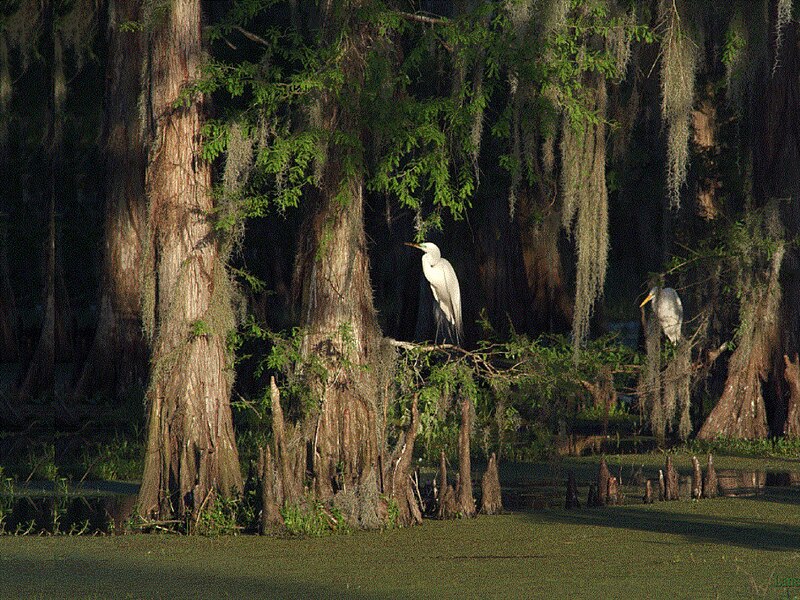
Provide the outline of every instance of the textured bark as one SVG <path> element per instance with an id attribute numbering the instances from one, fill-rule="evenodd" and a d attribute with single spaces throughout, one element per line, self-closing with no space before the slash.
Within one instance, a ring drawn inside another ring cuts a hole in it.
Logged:
<path id="1" fill-rule="evenodd" d="M 693 455 L 692 460 L 692 467 L 693 465 L 691 488 L 691 495 L 692 499 L 699 499 L 702 495 L 702 486 L 703 486 L 701 469 L 697 457 Z"/>
<path id="2" fill-rule="evenodd" d="M 597 486 L 597 504 L 600 506 L 605 506 L 608 501 L 608 482 L 610 477 L 610 473 L 607 466 L 605 458 L 601 458 L 596 482 Z"/>
<path id="3" fill-rule="evenodd" d="M 645 483 L 645 490 L 643 496 L 643 502 L 646 504 L 653 504 L 653 497 L 651 480 L 649 478 Z"/>
<path id="4" fill-rule="evenodd" d="M 451 519 L 456 517 L 458 513 L 455 492 L 452 486 L 448 483 L 447 474 L 446 460 L 444 451 L 441 451 L 440 458 L 440 467 L 439 472 L 440 482 L 437 497 L 437 518 L 442 519 Z"/>
<path id="5" fill-rule="evenodd" d="M 472 404 L 469 398 L 463 397 L 461 403 L 461 423 L 459 431 L 459 475 L 455 491 L 458 510 L 462 517 L 473 517 L 476 513 L 476 508 L 472 490 L 470 450 Z"/>
<path id="6" fill-rule="evenodd" d="M 259 461 L 259 472 L 261 500 L 261 508 L 260 531 L 262 535 L 283 524 L 283 519 L 280 513 L 280 507 L 279 498 L 277 490 L 276 471 L 275 464 L 270 451 L 269 446 L 267 448 L 260 450 Z"/>
<path id="7" fill-rule="evenodd" d="M 617 477 L 611 475 L 608 480 L 607 493 L 606 497 L 608 505 L 616 505 L 622 503 L 621 495 L 619 489 L 619 485 Z"/>
<path id="8" fill-rule="evenodd" d="M 715 468 L 714 469 L 713 458 L 709 453 L 707 461 L 707 467 L 702 486 L 702 498 L 715 498 L 718 494 L 718 480 Z"/>
<path id="9" fill-rule="evenodd" d="M 573 317 L 573 301 L 566 284 L 558 243 L 561 226 L 560 215 L 551 209 L 552 199 L 539 194 L 541 199 L 537 202 L 533 200 L 534 192 L 524 190 L 519 193 L 516 217 L 520 230 L 523 260 L 528 286 L 531 291 L 534 331 L 564 332 L 569 330 Z M 536 215 L 544 211 L 544 219 L 540 221 Z"/>
<path id="10" fill-rule="evenodd" d="M 384 488 L 385 495 L 396 502 L 398 512 L 397 519 L 397 525 L 408 526 L 422 523 L 422 515 L 419 503 L 412 486 L 411 473 L 413 450 L 419 424 L 419 414 L 416 396 L 412 401 L 411 412 L 411 418 L 407 429 L 398 441 L 396 448 L 390 460 L 390 472 L 387 476 L 388 481 Z"/>
<path id="11" fill-rule="evenodd" d="M 224 496 L 243 488 L 230 408 L 231 364 L 225 348 L 226 334 L 234 326 L 228 276 L 220 256 L 220 245 L 207 218 L 212 208 L 210 166 L 199 158 L 203 104 L 197 97 L 187 106 L 175 106 L 183 87 L 198 75 L 202 59 L 200 0 L 173 0 L 150 32 L 145 74 L 146 108 L 150 137 L 146 186 L 149 204 L 148 228 L 150 249 L 144 305 L 153 309 L 146 317 L 152 340 L 152 365 L 148 393 L 148 429 L 144 471 L 139 500 L 140 515 L 167 518 L 193 516 L 218 493 Z"/>
<path id="12" fill-rule="evenodd" d="M 670 501 L 671 500 L 679 500 L 680 497 L 678 483 L 678 476 L 673 464 L 671 456 L 667 456 L 666 459 L 664 483 L 664 500 Z"/>
<path id="13" fill-rule="evenodd" d="M 718 123 L 717 100 L 710 84 L 701 92 L 703 98 L 692 112 L 692 132 L 695 154 L 693 158 L 701 167 L 703 176 L 696 181 L 696 205 L 695 209 L 698 216 L 706 220 L 713 220 L 717 218 L 720 211 L 717 198 L 717 192 L 722 186 L 718 165 L 720 149 L 717 139 Z"/>
<path id="14" fill-rule="evenodd" d="M 138 104 L 144 44 L 144 36 L 119 30 L 122 23 L 138 21 L 142 16 L 138 0 L 113 0 L 109 3 L 108 48 L 109 57 L 106 73 L 104 140 L 106 195 L 104 222 L 103 265 L 98 326 L 88 356 L 83 364 L 73 391 L 74 396 L 113 392 L 118 399 L 132 388 L 145 386 L 147 372 L 147 344 L 142 334 L 141 311 L 141 294 L 144 228 L 146 217 L 145 176 L 146 159 Z"/>
<path id="15" fill-rule="evenodd" d="M 63 146 L 63 118 L 66 89 L 62 50 L 60 42 L 55 34 L 55 19 L 53 3 L 44 3 L 42 7 L 42 28 L 46 33 L 43 37 L 42 55 L 49 59 L 48 86 L 48 116 L 45 160 L 46 184 L 41 206 L 47 207 L 48 222 L 44 256 L 44 282 L 42 299 L 44 310 L 39 337 L 33 354 L 17 392 L 19 399 L 23 401 L 35 396 L 52 395 L 54 378 L 56 304 L 56 277 L 55 219 L 57 190 L 61 189 Z"/>
<path id="16" fill-rule="evenodd" d="M 363 192 L 361 179 L 351 179 L 345 183 L 346 206 L 337 197 L 337 183 L 344 174 L 333 158 L 328 158 L 328 180 L 306 224 L 298 267 L 299 277 L 303 284 L 302 323 L 306 333 L 302 348 L 306 355 L 315 355 L 322 359 L 331 380 L 316 386 L 320 407 L 311 433 L 313 474 L 315 491 L 320 499 L 328 500 L 341 491 L 358 491 L 374 500 L 373 515 L 364 514 L 360 526 L 377 527 L 378 482 L 379 478 L 378 457 L 382 442 L 378 425 L 378 385 L 375 369 L 360 368 L 380 362 L 379 332 L 372 300 L 368 261 L 363 226 Z M 371 489 L 359 490 L 363 484 Z"/>
<path id="17" fill-rule="evenodd" d="M 291 444 L 287 438 L 286 429 L 287 425 L 285 421 L 280 396 L 280 392 L 273 376 L 270 380 L 272 417 L 273 449 L 275 460 L 276 482 L 276 497 L 278 505 L 295 504 L 301 500 L 302 492 L 301 473 L 296 472 L 295 465 L 297 461 L 293 459 L 302 443 Z"/>
<path id="18" fill-rule="evenodd" d="M 531 334 L 541 330 L 534 327 L 533 313 L 538 304 L 530 302 L 531 292 L 522 253 L 523 243 L 517 221 L 509 222 L 508 208 L 504 202 L 496 201 L 484 204 L 482 213 L 475 226 L 478 240 L 476 247 L 477 271 L 489 320 L 496 331 L 505 335 L 512 329 L 517 332 Z M 468 291 L 464 289 L 465 280 L 461 279 L 463 300 L 470 298 Z"/>
<path id="19" fill-rule="evenodd" d="M 502 501 L 501 488 L 499 479 L 498 462 L 495 453 L 492 453 L 486 470 L 482 477 L 481 484 L 481 491 L 482 495 L 481 502 L 481 513 L 490 515 L 497 514 L 502 511 Z"/>
<path id="20" fill-rule="evenodd" d="M 783 430 L 784 435 L 791 437 L 800 437 L 800 362 L 796 352 L 792 362 L 787 355 L 783 356 L 785 365 L 784 376 L 789 388 L 789 395 L 787 411 L 787 415 Z"/>
<path id="21" fill-rule="evenodd" d="M 357 149 L 336 143 L 335 135 L 342 130 L 359 137 L 361 128 L 357 91 L 364 76 L 363 57 L 371 43 L 371 31 L 363 29 L 350 33 L 339 59 L 347 83 L 339 95 L 323 94 L 319 100 L 320 127 L 330 135 L 326 159 L 318 167 L 320 175 L 319 187 L 306 202 L 306 216 L 301 230 L 293 286 L 302 293 L 301 322 L 304 332 L 302 350 L 305 356 L 316 356 L 321 360 L 328 374 L 325 381 L 312 382 L 319 406 L 306 417 L 305 436 L 311 447 L 310 466 L 314 493 L 322 501 L 333 501 L 352 525 L 365 528 L 382 527 L 385 519 L 385 503 L 380 497 L 380 460 L 384 450 L 382 365 L 391 360 L 382 344 L 373 301 L 364 224 L 363 158 Z M 342 24 L 336 21 L 361 4 L 355 2 L 324 16 L 329 43 L 339 43 L 334 39 Z M 350 102 L 341 102 L 340 97 L 350 98 Z"/>
<path id="22" fill-rule="evenodd" d="M 8 268 L 7 223 L 8 214 L 0 211 L 0 362 L 17 362 L 20 358 L 19 327 L 17 308 Z M 8 115 L 10 109 L 12 81 L 9 65 L 9 52 L 6 33 L 2 32 L 0 36 L 0 115 Z M 0 121 L 0 172 L 8 173 L 10 168 L 9 119 L 2 117 Z M 8 177 L 3 177 L 0 183 L 0 196 L 5 197 L 9 195 L 11 186 Z"/>
<path id="23" fill-rule="evenodd" d="M 706 419 L 697 435 L 698 439 L 713 439 L 720 436 L 753 439 L 765 438 L 768 434 L 767 417 L 762 389 L 762 385 L 771 370 L 775 346 L 779 339 L 779 310 L 781 298 L 779 276 L 785 250 L 783 243 L 779 243 L 771 256 L 767 272 L 759 275 L 764 281 L 751 282 L 750 289 L 745 290 L 741 302 L 748 307 L 747 317 L 742 319 L 742 340 L 729 360 L 728 376 L 722 396 Z"/>
<path id="24" fill-rule="evenodd" d="M 18 397 L 22 401 L 45 394 L 52 394 L 54 381 L 56 300 L 55 291 L 55 224 L 54 207 L 51 201 L 47 248 L 45 254 L 45 284 L 43 292 L 44 300 L 44 313 L 38 340 L 35 351 L 28 365 L 23 379 L 17 391 Z"/>
<path id="25" fill-rule="evenodd" d="M 589 485 L 587 499 L 587 506 L 594 507 L 601 506 L 599 499 L 598 488 L 596 482 L 591 482 Z"/>

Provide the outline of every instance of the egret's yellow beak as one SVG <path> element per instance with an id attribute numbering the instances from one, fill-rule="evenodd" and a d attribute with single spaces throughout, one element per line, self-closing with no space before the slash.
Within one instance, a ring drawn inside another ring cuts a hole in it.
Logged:
<path id="1" fill-rule="evenodd" d="M 422 247 L 418 244 L 406 242 L 404 242 L 404 245 L 418 249 L 422 250 Z"/>
<path id="2" fill-rule="evenodd" d="M 654 298 L 654 294 L 650 293 L 649 293 L 647 297 L 644 299 L 640 305 L 640 308 L 644 307 L 648 302 Z"/>

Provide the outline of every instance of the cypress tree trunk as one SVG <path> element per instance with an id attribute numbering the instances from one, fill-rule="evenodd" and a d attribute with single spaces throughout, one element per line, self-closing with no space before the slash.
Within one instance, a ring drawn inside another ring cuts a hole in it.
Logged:
<path id="1" fill-rule="evenodd" d="M 297 273 L 302 282 L 302 324 L 306 332 L 303 349 L 307 355 L 314 354 L 322 359 L 328 372 L 328 381 L 316 389 L 319 399 L 318 413 L 314 415 L 313 434 L 309 435 L 315 492 L 320 499 L 327 500 L 339 492 L 352 493 L 364 501 L 357 514 L 347 515 L 364 527 L 378 526 L 379 475 L 378 458 L 383 445 L 378 425 L 378 386 L 374 370 L 361 368 L 379 362 L 380 336 L 373 304 L 363 220 L 363 183 L 359 176 L 345 176 L 340 157 L 328 157 L 323 188 L 304 224 L 303 244 L 298 257 Z M 338 196 L 340 181 L 346 200 L 344 204 Z M 334 106 L 328 106 L 328 114 L 335 112 Z"/>
<path id="2" fill-rule="evenodd" d="M 9 274 L 7 237 L 8 227 L 8 214 L 0 211 L 0 362 L 17 362 L 20 358 L 19 329 L 17 308 Z M 6 32 L 0 32 L 0 116 L 0 172 L 7 173 L 10 166 L 9 134 L 8 119 L 11 98 L 12 80 L 9 68 L 9 51 Z M 0 196 L 4 200 L 10 194 L 11 184 L 8 177 L 3 177 L 0 187 Z"/>
<path id="3" fill-rule="evenodd" d="M 18 315 L 15 297 L 10 278 L 8 265 L 7 218 L 7 213 L 0 212 L 0 362 L 17 362 L 20 358 L 19 331 Z M 0 160 L 4 159 L 0 155 Z"/>
<path id="4" fill-rule="evenodd" d="M 72 394 L 80 396 L 101 392 L 113 392 L 119 398 L 133 386 L 144 387 L 147 361 L 147 345 L 143 337 L 140 314 L 144 224 L 146 217 L 144 178 L 146 159 L 142 138 L 138 105 L 144 39 L 141 34 L 121 31 L 120 24 L 141 19 L 140 2 L 136 0 L 112 0 L 109 4 L 107 87 L 104 132 L 106 184 L 106 200 L 104 220 L 105 236 L 99 319 L 93 343 Z"/>
<path id="5" fill-rule="evenodd" d="M 47 207 L 48 222 L 44 256 L 44 278 L 43 295 L 44 313 L 36 348 L 17 391 L 20 401 L 43 395 L 52 395 L 54 379 L 56 304 L 55 289 L 55 215 L 56 193 L 61 187 L 61 164 L 63 152 L 63 115 L 66 92 L 62 49 L 55 33 L 55 19 L 53 3 L 44 3 L 42 10 L 42 28 L 45 32 L 43 54 L 51 59 L 47 85 L 49 117 L 45 156 L 47 172 L 45 188 L 41 204 Z"/>
<path id="6" fill-rule="evenodd" d="M 157 20 L 150 34 L 145 73 L 146 108 L 150 138 L 146 182 L 148 201 L 148 260 L 144 293 L 145 321 L 151 338 L 152 356 L 150 381 L 147 396 L 149 414 L 145 463 L 138 508 L 141 515 L 162 518 L 195 516 L 218 493 L 226 495 L 243 487 L 230 410 L 231 364 L 225 345 L 227 333 L 234 325 L 228 276 L 221 255 L 220 242 L 207 218 L 212 208 L 210 166 L 199 157 L 203 111 L 202 98 L 195 98 L 188 104 L 175 105 L 184 87 L 198 74 L 202 58 L 200 0 L 172 0 Z"/>
<path id="7" fill-rule="evenodd" d="M 384 386 L 380 384 L 381 365 L 394 359 L 393 351 L 385 357 L 374 307 L 364 226 L 364 161 L 360 144 L 342 144 L 335 140 L 340 131 L 360 140 L 362 122 L 358 100 L 364 76 L 364 56 L 371 44 L 373 32 L 360 25 L 346 33 L 346 43 L 337 39 L 345 21 L 362 3 L 353 2 L 324 15 L 326 42 L 340 44 L 341 54 L 339 59 L 345 82 L 341 90 L 323 93 L 312 112 L 321 115 L 319 125 L 328 135 L 330 141 L 324 164 L 319 165 L 320 181 L 317 193 L 305 203 L 308 209 L 301 231 L 294 277 L 295 287 L 302 295 L 303 354 L 320 358 L 327 372 L 326 378 L 313 384 L 318 404 L 304 419 L 304 437 L 310 453 L 308 461 L 312 486 L 317 499 L 333 502 L 352 525 L 365 528 L 382 527 L 387 515 L 386 506 L 379 496 L 390 474 L 382 472 L 386 464 L 382 399 Z"/>

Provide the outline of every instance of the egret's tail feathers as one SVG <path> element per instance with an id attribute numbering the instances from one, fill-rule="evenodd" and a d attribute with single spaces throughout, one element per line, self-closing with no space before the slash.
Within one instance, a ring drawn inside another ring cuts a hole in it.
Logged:
<path id="1" fill-rule="evenodd" d="M 461 327 L 453 320 L 449 319 L 447 315 L 434 303 L 434 315 L 437 328 L 436 343 L 445 343 L 459 345 L 463 339 L 463 332 Z"/>

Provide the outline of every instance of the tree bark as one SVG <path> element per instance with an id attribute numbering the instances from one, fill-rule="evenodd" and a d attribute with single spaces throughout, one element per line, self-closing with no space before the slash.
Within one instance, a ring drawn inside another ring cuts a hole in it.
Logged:
<path id="1" fill-rule="evenodd" d="M 707 461 L 707 468 L 702 486 L 702 498 L 715 498 L 718 494 L 718 480 L 715 468 L 714 469 L 713 458 L 709 453 Z"/>
<path id="2" fill-rule="evenodd" d="M 502 511 L 502 499 L 497 460 L 496 453 L 491 454 L 486 471 L 483 476 L 481 482 L 481 512 L 490 515 L 497 514 Z M 575 489 L 575 502 L 577 508 L 577 489 Z M 574 476 L 571 472 L 573 487 L 574 485 Z M 569 484 L 567 503 L 569 504 Z"/>
<path id="3" fill-rule="evenodd" d="M 456 516 L 458 512 L 454 488 L 448 483 L 447 476 L 446 460 L 444 451 L 442 450 L 440 456 L 440 466 L 439 473 L 440 479 L 439 490 L 437 496 L 437 518 L 442 519 L 451 519 Z"/>
<path id="4" fill-rule="evenodd" d="M 728 376 L 722 396 L 706 419 L 697 435 L 698 439 L 713 439 L 719 436 L 753 439 L 764 439 L 768 433 L 767 417 L 762 386 L 772 368 L 772 358 L 780 334 L 778 325 L 781 296 L 779 281 L 781 266 L 785 252 L 785 245 L 779 239 L 764 273 L 752 273 L 754 280 L 746 283 L 741 302 L 746 308 L 742 318 L 740 341 L 729 362 Z M 773 204 L 766 218 L 770 220 L 778 220 L 777 209 Z M 774 238 L 776 226 L 767 224 L 763 233 Z"/>
<path id="5" fill-rule="evenodd" d="M 568 476 L 566 496 L 565 507 L 567 509 L 579 508 L 580 506 L 574 471 L 570 469 Z"/>
<path id="6" fill-rule="evenodd" d="M 788 356 L 784 354 L 784 361 L 785 365 L 784 376 L 789 388 L 788 410 L 783 432 L 788 437 L 800 437 L 800 363 L 797 352 L 795 354 L 794 361 L 791 361 Z"/>
<path id="7" fill-rule="evenodd" d="M 664 500 L 670 501 L 671 500 L 679 500 L 678 476 L 673 464 L 671 456 L 666 456 L 664 491 Z"/>
<path id="8" fill-rule="evenodd" d="M 459 430 L 459 476 L 455 491 L 458 510 L 463 517 L 471 517 L 476 515 L 476 508 L 472 490 L 470 450 L 472 404 L 470 399 L 465 396 L 461 402 L 461 424 Z"/>
<path id="9" fill-rule="evenodd" d="M 419 414 L 416 396 L 413 398 L 411 409 L 411 417 L 408 428 L 398 441 L 397 446 L 391 458 L 390 465 L 391 471 L 388 475 L 388 483 L 385 487 L 385 492 L 387 496 L 395 501 L 398 509 L 397 524 L 403 526 L 415 525 L 422 522 L 422 513 L 411 483 L 411 470 L 413 450 L 419 424 Z"/>
<path id="10" fill-rule="evenodd" d="M 72 392 L 74 396 L 113 392 L 118 399 L 135 387 L 144 388 L 147 374 L 147 344 L 142 334 L 141 311 L 141 294 L 144 226 L 146 218 L 145 176 L 146 158 L 138 107 L 144 39 L 139 33 L 120 31 L 121 24 L 142 19 L 139 0 L 112 0 L 109 4 L 108 47 L 109 56 L 106 76 L 104 137 L 106 194 L 104 221 L 103 267 L 98 325 L 90 351 L 81 369 Z"/>
<path id="11" fill-rule="evenodd" d="M 699 499 L 702 495 L 702 474 L 699 462 L 696 456 L 692 456 L 692 460 L 693 472 L 692 472 L 691 495 L 692 499 Z"/>
<path id="12" fill-rule="evenodd" d="M 234 436 L 230 403 L 232 373 L 225 337 L 234 325 L 228 276 L 221 255 L 221 244 L 207 218 L 213 207 L 209 164 L 199 158 L 204 104 L 199 97 L 186 104 L 176 104 L 183 90 L 198 74 L 202 58 L 200 0 L 172 0 L 149 34 L 145 80 L 145 102 L 150 136 L 146 185 L 149 204 L 148 240 L 149 246 L 144 302 L 152 349 L 151 375 L 147 393 L 148 427 L 145 463 L 139 501 L 139 514 L 163 519 L 193 516 L 218 493 L 224 496 L 242 489 L 242 479 Z"/>
<path id="13" fill-rule="evenodd" d="M 362 125 L 357 98 L 364 76 L 363 58 L 374 34 L 364 27 L 348 34 L 350 38 L 339 58 L 346 85 L 336 94 L 326 91 L 319 99 L 320 126 L 329 136 L 327 155 L 321 165 L 319 187 L 306 202 L 307 213 L 302 228 L 295 267 L 294 286 L 302 295 L 303 355 L 319 357 L 327 374 L 313 385 L 318 404 L 305 418 L 307 439 L 311 453 L 309 460 L 314 492 L 320 500 L 334 502 L 353 526 L 375 529 L 383 525 L 386 513 L 384 501 L 380 499 L 381 461 L 385 445 L 382 401 L 385 387 L 381 380 L 384 365 L 393 360 L 394 351 L 383 345 L 374 307 L 364 226 L 364 158 L 358 145 L 342 145 L 336 141 L 337 133 L 344 131 L 355 137 L 362 137 Z M 333 34 L 341 28 L 335 20 L 358 8 L 360 2 L 353 2 L 340 11 L 325 15 L 326 29 L 331 35 L 329 43 L 339 43 Z"/>
<path id="14" fill-rule="evenodd" d="M 611 476 L 610 475 L 605 458 L 601 458 L 596 482 L 597 488 L 597 506 L 605 506 L 608 501 L 608 482 Z"/>

